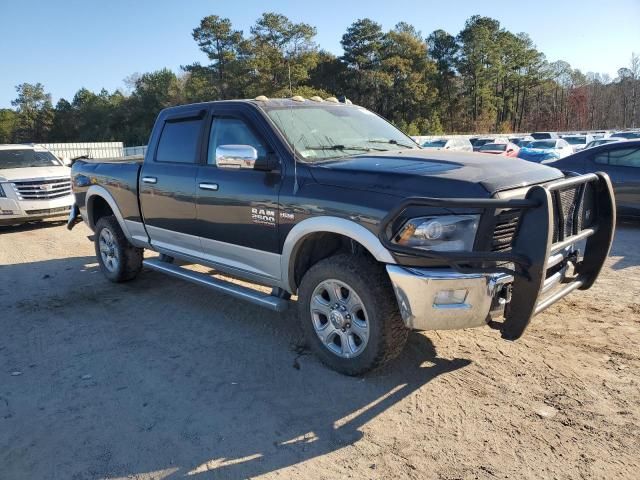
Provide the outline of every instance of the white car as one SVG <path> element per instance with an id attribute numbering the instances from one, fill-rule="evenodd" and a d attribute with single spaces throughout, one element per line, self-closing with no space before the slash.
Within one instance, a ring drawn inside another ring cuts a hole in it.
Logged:
<path id="1" fill-rule="evenodd" d="M 448 139 L 436 139 L 427 141 L 422 144 L 422 147 L 428 149 L 444 150 L 461 151 L 473 152 L 473 147 L 470 141 L 466 138 L 450 138 Z"/>
<path id="2" fill-rule="evenodd" d="M 31 145 L 0 145 L 0 225 L 12 225 L 68 214 L 74 202 L 74 198 L 71 190 L 70 169 L 59 159 L 45 148 Z"/>
<path id="3" fill-rule="evenodd" d="M 570 144 L 574 152 L 576 152 L 585 149 L 588 144 L 594 140 L 593 136 L 589 134 L 582 135 L 566 135 L 562 137 L 564 140 Z"/>
<path id="4" fill-rule="evenodd" d="M 609 143 L 613 143 L 621 141 L 625 141 L 626 140 L 622 138 L 618 138 L 613 137 L 609 138 L 596 138 L 592 141 L 588 143 L 585 149 L 593 148 L 593 147 Z"/>

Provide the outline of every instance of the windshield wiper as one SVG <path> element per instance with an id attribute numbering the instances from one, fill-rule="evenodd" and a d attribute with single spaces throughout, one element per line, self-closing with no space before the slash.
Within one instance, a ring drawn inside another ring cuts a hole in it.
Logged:
<path id="1" fill-rule="evenodd" d="M 404 148 L 410 148 L 412 149 L 418 146 L 416 145 L 410 145 L 399 142 L 397 140 L 393 139 L 369 139 L 368 142 L 375 143 L 381 143 L 388 144 L 397 145 Z"/>
<path id="2" fill-rule="evenodd" d="M 351 150 L 362 151 L 367 152 L 373 150 L 380 150 L 378 149 L 361 146 L 344 145 L 340 144 L 335 145 L 317 146 L 307 146 L 303 149 L 310 150 Z"/>

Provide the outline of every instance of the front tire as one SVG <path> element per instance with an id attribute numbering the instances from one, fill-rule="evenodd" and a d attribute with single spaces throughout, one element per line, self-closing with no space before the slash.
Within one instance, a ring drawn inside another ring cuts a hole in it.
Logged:
<path id="1" fill-rule="evenodd" d="M 398 355 L 403 349 L 409 331 L 403 323 L 389 278 L 383 266 L 369 258 L 343 254 L 339 254 L 323 260 L 312 266 L 302 279 L 298 293 L 299 314 L 306 339 L 311 348 L 324 364 L 341 373 L 348 375 L 359 375 L 381 366 Z"/>
<path id="2" fill-rule="evenodd" d="M 100 218 L 97 223 L 95 229 L 94 241 L 96 254 L 102 273 L 111 281 L 117 283 L 128 281 L 136 277 L 142 268 L 143 254 L 143 249 L 135 247 L 127 240 L 114 215 Z"/>

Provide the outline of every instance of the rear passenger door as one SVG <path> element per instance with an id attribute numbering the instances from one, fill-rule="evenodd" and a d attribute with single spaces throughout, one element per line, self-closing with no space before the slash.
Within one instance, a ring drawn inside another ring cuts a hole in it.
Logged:
<path id="1" fill-rule="evenodd" d="M 153 147 L 145 159 L 139 180 L 140 204 L 145 226 L 152 245 L 158 248 L 188 255 L 199 256 L 200 248 L 196 220 L 196 178 L 201 151 L 201 137 L 203 133 L 205 110 L 182 111 L 178 114 L 159 118 L 150 143 Z"/>

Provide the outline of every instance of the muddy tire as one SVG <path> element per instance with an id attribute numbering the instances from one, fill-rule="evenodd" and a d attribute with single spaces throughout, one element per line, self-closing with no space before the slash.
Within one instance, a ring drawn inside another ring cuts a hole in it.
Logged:
<path id="1" fill-rule="evenodd" d="M 94 242 L 96 254 L 102 272 L 110 281 L 118 283 L 133 280 L 142 269 L 143 253 L 143 249 L 135 247 L 128 242 L 114 215 L 100 218 L 96 225 L 95 229 Z"/>
<path id="2" fill-rule="evenodd" d="M 405 345 L 409 330 L 405 326 L 400 315 L 395 295 L 388 276 L 382 265 L 365 257 L 345 254 L 339 254 L 320 261 L 308 270 L 302 279 L 298 293 L 299 316 L 307 343 L 324 364 L 341 373 L 348 375 L 359 375 L 381 366 L 398 355 Z"/>

